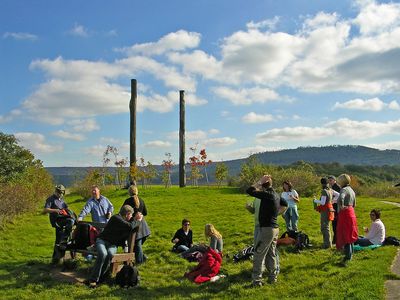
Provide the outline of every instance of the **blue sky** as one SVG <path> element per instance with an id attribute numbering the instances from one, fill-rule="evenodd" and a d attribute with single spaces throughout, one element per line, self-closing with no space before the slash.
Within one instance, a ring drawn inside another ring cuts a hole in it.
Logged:
<path id="1" fill-rule="evenodd" d="M 358 144 L 381 149 L 400 149 L 400 6 L 399 2 L 361 0 L 357 1 L 314 1 L 310 0 L 282 1 L 240 1 L 236 0 L 170 1 L 40 1 L 1 0 L 0 6 L 0 131 L 17 136 L 22 145 L 29 149 L 48 166 L 101 166 L 103 153 L 107 145 L 118 147 L 120 158 L 129 156 L 129 118 L 130 78 L 138 80 L 137 156 L 158 165 L 169 151 L 174 161 L 178 163 L 179 90 L 185 90 L 186 106 L 186 133 L 187 157 L 192 154 L 188 147 L 206 148 L 209 158 L 216 161 L 247 157 L 250 153 L 306 146 Z"/>

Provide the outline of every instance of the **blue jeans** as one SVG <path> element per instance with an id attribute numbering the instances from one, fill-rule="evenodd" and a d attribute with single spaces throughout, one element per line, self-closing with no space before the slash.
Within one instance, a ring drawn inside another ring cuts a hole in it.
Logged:
<path id="1" fill-rule="evenodd" d="M 185 251 L 189 250 L 189 247 L 188 247 L 184 245 L 180 245 L 175 248 L 174 246 L 173 250 L 174 252 L 181 253 Z"/>
<path id="2" fill-rule="evenodd" d="M 134 249 L 135 253 L 135 262 L 138 264 L 140 264 L 144 262 L 145 261 L 143 252 L 142 247 L 146 239 L 146 237 L 144 237 L 144 238 L 136 240 L 135 243 Z"/>
<path id="3" fill-rule="evenodd" d="M 350 260 L 352 259 L 353 249 L 353 245 L 352 243 L 350 244 L 345 244 L 344 247 L 344 253 L 345 255 L 344 260 Z"/>
<path id="4" fill-rule="evenodd" d="M 90 280 L 93 282 L 98 282 L 102 278 L 109 268 L 110 262 L 113 256 L 117 251 L 117 246 L 114 245 L 108 242 L 101 239 L 102 238 L 97 238 L 96 242 L 96 246 L 97 256 L 94 267 L 93 268 Z"/>
<path id="5" fill-rule="evenodd" d="M 286 227 L 287 231 L 291 230 L 296 231 L 298 230 L 298 223 L 299 215 L 297 209 L 297 205 L 293 206 L 289 206 L 284 215 L 284 218 L 286 223 Z"/>
<path id="6" fill-rule="evenodd" d="M 353 244 L 356 244 L 357 246 L 357 244 L 364 247 L 365 246 L 369 246 L 374 244 L 368 239 L 363 237 L 359 237 L 357 241 Z"/>

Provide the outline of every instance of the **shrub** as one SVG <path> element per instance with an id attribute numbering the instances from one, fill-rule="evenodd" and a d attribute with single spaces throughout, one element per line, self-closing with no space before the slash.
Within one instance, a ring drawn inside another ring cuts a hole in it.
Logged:
<path id="1" fill-rule="evenodd" d="M 387 198 L 391 197 L 398 198 L 400 197 L 400 188 L 395 188 L 391 182 L 378 182 L 380 183 L 375 183 L 368 185 L 363 185 L 359 187 L 358 188 L 358 194 L 371 197 L 382 198 Z"/>
<path id="2" fill-rule="evenodd" d="M 87 172 L 86 176 L 81 180 L 75 182 L 72 188 L 72 192 L 80 196 L 85 199 L 91 196 L 91 190 L 93 185 L 102 186 L 103 182 L 103 175 L 102 170 L 98 169 L 89 169 Z"/>

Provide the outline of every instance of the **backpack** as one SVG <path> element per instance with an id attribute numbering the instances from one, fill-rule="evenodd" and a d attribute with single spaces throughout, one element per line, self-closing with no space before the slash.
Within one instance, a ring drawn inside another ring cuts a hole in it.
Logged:
<path id="1" fill-rule="evenodd" d="M 140 279 L 138 270 L 136 266 L 132 266 L 131 264 L 125 264 L 117 274 L 116 273 L 115 282 L 121 287 L 130 287 L 137 286 L 139 283 Z"/>
<path id="2" fill-rule="evenodd" d="M 390 236 L 386 237 L 382 245 L 389 245 L 400 246 L 400 240 L 397 238 L 393 236 Z"/>
<path id="3" fill-rule="evenodd" d="M 310 245 L 309 239 L 308 235 L 300 231 L 298 232 L 297 233 L 296 241 L 295 243 L 295 247 L 297 251 L 302 250 L 309 247 Z"/>
<path id="4" fill-rule="evenodd" d="M 247 260 L 252 258 L 254 254 L 254 249 L 253 245 L 246 247 L 233 256 L 233 260 L 236 264 L 237 263 L 240 261 Z"/>
<path id="5" fill-rule="evenodd" d="M 76 249 L 81 249 L 79 250 L 85 249 L 89 246 L 91 246 L 90 237 L 90 229 L 91 225 L 86 223 L 77 223 L 76 227 L 73 233 L 73 237 L 74 247 Z"/>

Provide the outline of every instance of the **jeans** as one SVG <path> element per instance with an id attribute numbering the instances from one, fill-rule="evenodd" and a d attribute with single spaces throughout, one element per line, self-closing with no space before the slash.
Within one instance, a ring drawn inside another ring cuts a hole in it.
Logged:
<path id="1" fill-rule="evenodd" d="M 181 253 L 185 251 L 189 250 L 189 247 L 188 247 L 184 245 L 180 245 L 176 247 L 173 247 L 173 251 L 179 253 Z"/>
<path id="2" fill-rule="evenodd" d="M 295 206 L 289 206 L 284 215 L 285 223 L 286 221 L 286 227 L 287 231 L 291 230 L 296 231 L 298 230 L 298 223 L 299 215 L 297 209 L 297 205 L 293 205 Z"/>
<path id="3" fill-rule="evenodd" d="M 140 264 L 144 262 L 145 261 L 143 252 L 142 247 L 146 239 L 146 237 L 144 237 L 144 238 L 136 240 L 135 243 L 134 249 L 135 255 L 135 262 L 138 264 Z"/>
<path id="4" fill-rule="evenodd" d="M 253 263 L 253 267 L 252 278 L 254 283 L 261 282 L 262 278 L 262 274 L 264 270 L 264 263 L 268 272 L 268 276 L 269 280 L 275 280 L 278 272 L 276 254 L 276 245 L 278 237 L 279 232 L 279 228 L 265 227 L 260 227 L 259 233 L 257 237 L 254 252 Z"/>
<path id="5" fill-rule="evenodd" d="M 365 246 L 369 246 L 374 244 L 368 239 L 363 237 L 359 237 L 357 241 L 353 244 L 359 245 L 364 247 Z"/>
<path id="6" fill-rule="evenodd" d="M 93 267 L 90 280 L 93 282 L 99 282 L 100 280 L 105 274 L 108 270 L 110 263 L 111 260 L 113 256 L 117 251 L 117 246 L 110 243 L 101 239 L 102 238 L 97 238 L 96 242 L 96 246 L 97 256 L 94 267 Z"/>
<path id="7" fill-rule="evenodd" d="M 345 244 L 344 247 L 344 253 L 345 255 L 344 260 L 350 260 L 352 259 L 353 249 L 353 245 L 352 243 L 350 244 Z"/>

